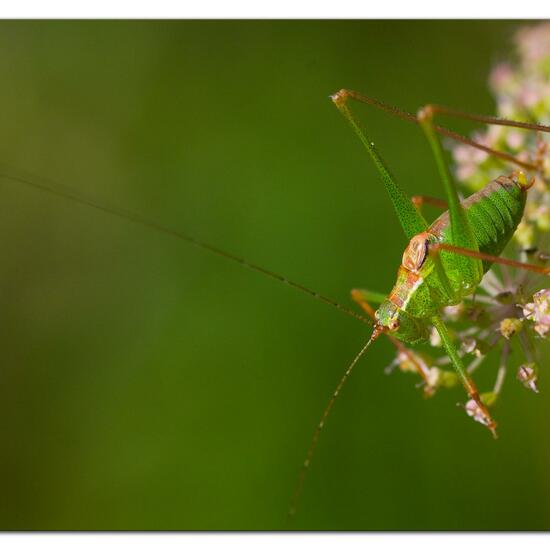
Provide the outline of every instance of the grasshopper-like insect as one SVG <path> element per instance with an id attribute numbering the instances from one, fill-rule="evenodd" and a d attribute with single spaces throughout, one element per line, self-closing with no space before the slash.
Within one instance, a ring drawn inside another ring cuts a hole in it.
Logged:
<path id="1" fill-rule="evenodd" d="M 491 148 L 435 124 L 433 118 L 437 113 L 479 122 L 508 126 L 534 131 L 550 132 L 550 127 L 546 126 L 466 113 L 440 106 L 428 105 L 420 109 L 416 116 L 354 91 L 343 89 L 330 97 L 350 124 L 373 160 L 391 200 L 401 226 L 409 241 L 398 269 L 397 280 L 389 295 L 362 289 L 352 289 L 352 297 L 373 320 L 373 330 L 370 338 L 351 363 L 334 392 L 314 433 L 291 505 L 290 514 L 294 513 L 319 435 L 336 399 L 355 366 L 367 349 L 381 334 L 385 334 L 402 353 L 410 353 L 403 344 L 416 344 L 427 341 L 432 327 L 436 329 L 450 361 L 476 410 L 476 420 L 485 425 L 496 439 L 496 424 L 465 367 L 441 315 L 444 307 L 459 304 L 466 297 L 474 294 L 484 275 L 494 262 L 550 276 L 550 268 L 500 257 L 523 217 L 527 194 L 535 179 L 528 181 L 524 171 L 517 171 L 489 182 L 480 190 L 461 201 L 444 158 L 438 134 L 450 137 L 517 165 L 522 169 L 542 175 L 542 165 L 527 163 L 508 154 Z M 420 125 L 431 147 L 443 185 L 447 201 L 421 196 L 409 198 L 395 180 L 366 132 L 357 122 L 348 105 L 349 100 L 365 103 Z M 430 225 L 420 212 L 423 202 L 449 208 Z M 428 375 L 424 366 L 411 355 L 410 359 L 426 383 Z M 376 302 L 379 306 L 376 312 L 369 302 Z"/>
<path id="2" fill-rule="evenodd" d="M 493 262 L 548 275 L 550 268 L 511 260 L 499 256 L 511 238 L 523 215 L 527 193 L 532 184 L 523 172 L 540 173 L 538 165 L 528 163 L 503 152 L 495 150 L 433 123 L 433 116 L 438 113 L 485 123 L 509 126 L 531 131 L 550 132 L 549 126 L 468 114 L 439 106 L 425 106 L 415 116 L 353 91 L 342 90 L 330 97 L 351 125 L 375 163 L 409 243 L 405 250 L 394 287 L 389 296 L 366 290 L 352 290 L 352 297 L 366 313 L 367 317 L 325 296 L 287 278 L 243 259 L 215 246 L 128 211 L 109 206 L 37 178 L 16 176 L 10 178 L 46 192 L 93 207 L 179 239 L 279 281 L 328 304 L 372 327 L 372 334 L 345 372 L 327 404 L 315 431 L 304 461 L 290 512 L 294 512 L 321 431 L 338 395 L 359 360 L 373 342 L 383 333 L 402 353 L 411 354 L 404 344 L 416 344 L 427 340 L 431 326 L 437 330 L 444 348 L 470 400 L 477 407 L 476 418 L 496 436 L 496 424 L 466 369 L 441 316 L 443 307 L 459 304 L 465 297 L 472 295 Z M 409 199 L 391 174 L 379 153 L 348 107 L 349 99 L 369 104 L 406 120 L 414 121 L 422 127 L 433 152 L 446 195 L 446 202 L 421 195 Z M 460 200 L 444 158 L 438 134 L 455 139 L 519 166 L 522 170 L 498 178 L 464 200 Z M 423 202 L 449 208 L 430 226 L 421 213 Z M 411 358 L 422 378 L 427 381 L 426 368 Z M 377 302 L 379 306 L 375 312 L 369 302 Z"/>
<path id="3" fill-rule="evenodd" d="M 434 125 L 433 118 L 437 112 L 477 120 L 547 132 L 550 128 L 545 126 L 464 114 L 442 107 L 429 105 L 420 109 L 416 117 L 353 91 L 341 90 L 331 98 L 352 126 L 373 159 L 387 190 L 404 233 L 410 241 L 404 252 L 394 288 L 373 315 L 368 299 L 377 294 L 359 290 L 353 291 L 353 297 L 374 319 L 374 331 L 365 348 L 381 334 L 386 333 L 399 341 L 414 344 L 427 340 L 430 325 L 438 331 L 444 348 L 469 396 L 479 408 L 479 417 L 496 438 L 496 425 L 464 367 L 440 314 L 443 307 L 455 305 L 474 292 L 493 263 L 499 263 L 550 275 L 550 268 L 509 260 L 499 256 L 510 240 L 523 216 L 527 192 L 535 180 L 528 182 L 524 172 L 518 172 L 498 178 L 464 200 L 460 200 L 444 158 L 437 131 L 456 137 L 456 134 Z M 417 121 L 423 129 L 432 149 L 444 187 L 449 209 L 429 226 L 419 208 L 424 198 L 409 199 L 394 179 L 371 141 L 357 123 L 347 104 L 350 98 L 382 108 L 399 116 Z M 517 159 L 511 159 L 525 169 L 537 170 L 537 166 L 528 164 Z M 504 156 L 497 151 L 489 150 L 493 155 Z M 480 145 L 471 141 L 472 146 Z"/>

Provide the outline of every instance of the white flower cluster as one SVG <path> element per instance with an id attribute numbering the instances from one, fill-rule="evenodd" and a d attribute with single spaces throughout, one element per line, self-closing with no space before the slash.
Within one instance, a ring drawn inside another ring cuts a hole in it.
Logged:
<path id="1" fill-rule="evenodd" d="M 508 119 L 550 125 L 550 21 L 532 26 L 527 26 L 520 29 L 515 36 L 515 42 L 518 58 L 517 63 L 502 62 L 495 66 L 490 75 L 489 84 L 495 96 L 497 116 Z M 530 131 L 504 126 L 491 126 L 485 131 L 476 133 L 471 137 L 483 145 L 505 152 L 527 162 L 535 162 L 540 155 L 545 156 L 543 170 L 546 176 L 550 176 L 550 157 L 540 150 L 549 147 L 550 137 Z M 478 190 L 510 168 L 503 161 L 468 145 L 460 144 L 453 147 L 457 179 L 468 186 L 472 190 Z"/>
<path id="2" fill-rule="evenodd" d="M 534 322 L 534 330 L 542 337 L 546 336 L 550 330 L 550 289 L 543 289 L 533 295 L 533 302 L 526 303 L 522 306 L 524 318 Z"/>

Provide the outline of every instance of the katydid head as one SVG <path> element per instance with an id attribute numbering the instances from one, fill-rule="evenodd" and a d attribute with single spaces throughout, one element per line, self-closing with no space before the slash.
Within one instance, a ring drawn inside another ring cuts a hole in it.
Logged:
<path id="1" fill-rule="evenodd" d="M 383 330 L 401 341 L 413 344 L 425 341 L 429 338 L 429 332 L 427 324 L 415 318 L 389 300 L 385 300 L 375 313 L 377 324 Z"/>

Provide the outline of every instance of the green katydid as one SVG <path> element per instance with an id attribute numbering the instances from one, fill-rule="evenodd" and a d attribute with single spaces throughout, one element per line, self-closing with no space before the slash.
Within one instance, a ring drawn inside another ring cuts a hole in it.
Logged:
<path id="1" fill-rule="evenodd" d="M 371 343 L 383 333 L 401 350 L 408 353 L 404 343 L 414 344 L 426 340 L 431 326 L 437 329 L 446 352 L 470 399 L 477 407 L 477 419 L 484 424 L 496 435 L 496 424 L 471 379 L 440 315 L 443 307 L 461 302 L 464 297 L 473 294 L 492 263 L 499 263 L 550 275 L 550 268 L 514 261 L 499 257 L 522 217 L 530 184 L 522 171 L 489 183 L 480 191 L 461 202 L 444 159 L 438 134 L 456 139 L 518 165 L 525 170 L 536 172 L 538 167 L 482 145 L 433 123 L 433 115 L 438 112 L 492 124 L 499 124 L 530 130 L 550 132 L 550 127 L 546 126 L 467 114 L 436 106 L 425 107 L 415 116 L 352 91 L 342 90 L 331 98 L 350 123 L 374 161 L 390 197 L 403 230 L 410 242 L 405 250 L 395 286 L 388 296 L 373 291 L 353 290 L 352 297 L 374 321 L 335 301 L 302 285 L 205 242 L 128 211 L 106 205 L 35 177 L 15 176 L 10 178 L 39 189 L 93 207 L 179 239 L 268 276 L 326 303 L 374 327 L 372 334 L 344 374 L 324 411 L 307 452 L 294 500 L 298 498 L 320 433 L 337 397 L 352 371 Z M 397 183 L 371 141 L 356 121 L 347 104 L 350 99 L 370 104 L 403 118 L 420 124 L 431 146 L 445 188 L 446 202 L 426 197 L 408 197 Z M 428 225 L 420 210 L 422 202 L 449 207 L 433 224 Z M 381 304 L 375 313 L 369 301 Z M 418 365 L 419 374 L 425 379 L 422 365 Z"/>
<path id="2" fill-rule="evenodd" d="M 550 276 L 550 268 L 507 259 L 499 256 L 512 237 L 523 216 L 527 193 L 534 180 L 528 182 L 524 172 L 513 172 L 510 177 L 501 176 L 464 200 L 460 200 L 444 157 L 438 134 L 450 137 L 541 175 L 541 167 L 492 149 L 433 123 L 433 118 L 436 113 L 482 122 L 550 133 L 550 127 L 546 126 L 466 113 L 440 106 L 430 105 L 423 107 L 416 116 L 354 91 L 343 89 L 330 97 L 350 124 L 371 157 L 380 175 L 409 244 L 405 250 L 394 287 L 388 296 L 368 290 L 353 289 L 352 298 L 373 318 L 374 326 L 371 336 L 349 366 L 333 394 L 314 433 L 291 504 L 290 515 L 294 513 L 320 433 L 339 393 L 359 360 L 374 340 L 385 333 L 401 352 L 409 352 L 402 343 L 415 344 L 428 340 L 430 327 L 438 331 L 443 346 L 476 411 L 476 419 L 487 427 L 496 439 L 496 424 L 465 367 L 441 315 L 442 308 L 459 303 L 474 292 L 493 263 L 498 263 Z M 361 128 L 348 106 L 349 99 L 371 105 L 421 126 L 430 145 L 444 188 L 447 202 L 421 196 L 409 198 L 398 184 L 365 131 Z M 430 225 L 423 218 L 420 207 L 425 202 L 438 206 L 448 206 L 448 210 Z M 426 380 L 427 376 L 422 364 L 416 363 L 417 372 Z M 375 312 L 370 302 L 380 304 Z"/>
<path id="3" fill-rule="evenodd" d="M 508 260 L 498 257 L 510 240 L 523 215 L 527 192 L 531 185 L 522 172 L 490 182 L 481 190 L 461 202 L 444 159 L 433 116 L 437 111 L 500 124 L 508 124 L 541 131 L 550 131 L 546 126 L 467 115 L 441 107 L 427 106 L 421 109 L 416 117 L 352 91 L 342 90 L 331 98 L 352 126 L 373 159 L 388 192 L 405 235 L 410 241 L 404 253 L 396 284 L 390 294 L 380 301 L 380 306 L 374 315 L 375 323 L 370 343 L 384 331 L 401 341 L 413 344 L 427 340 L 429 326 L 435 327 L 439 334 L 444 348 L 469 396 L 478 405 L 482 421 L 496 437 L 496 425 L 465 369 L 440 314 L 442 307 L 459 304 L 466 296 L 473 294 L 493 262 L 504 263 L 550 275 L 550 268 Z M 380 107 L 401 117 L 417 121 L 423 129 L 431 147 L 444 187 L 449 209 L 429 226 L 416 205 L 405 194 L 390 173 L 373 144 L 358 124 L 347 105 L 349 98 Z M 356 291 L 354 296 L 360 304 L 370 293 Z M 537 170 L 536 166 L 517 161 L 522 167 Z M 498 150 L 491 153 L 499 155 Z"/>

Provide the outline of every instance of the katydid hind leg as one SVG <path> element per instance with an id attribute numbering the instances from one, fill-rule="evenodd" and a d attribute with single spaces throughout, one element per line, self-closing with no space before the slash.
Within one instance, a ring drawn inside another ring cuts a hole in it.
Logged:
<path id="1" fill-rule="evenodd" d="M 472 114 L 448 107 L 434 104 L 424 106 L 424 110 L 429 111 L 434 119 L 438 115 L 442 115 L 455 118 L 492 125 L 498 125 L 539 132 L 550 132 L 550 126 L 534 123 L 524 122 L 484 115 Z M 497 150 L 479 142 L 438 125 L 434 125 L 434 129 L 440 134 L 444 136 L 481 150 L 494 157 L 515 164 L 524 169 L 534 171 L 538 170 L 540 167 L 536 161 L 534 164 L 511 154 Z"/>
<path id="2" fill-rule="evenodd" d="M 452 139 L 483 151 L 493 156 L 527 170 L 537 170 L 538 166 L 505 152 L 497 150 L 477 141 L 439 125 L 434 125 L 434 130 L 441 135 Z M 490 124 L 497 124 L 529 130 L 545 132 L 550 132 L 550 126 L 516 121 L 487 116 L 470 114 L 437 105 L 426 105 L 435 114 L 444 114 L 479 122 Z M 351 90 L 343 90 L 338 93 L 345 93 L 347 97 L 361 103 L 367 104 L 404 120 L 415 123 L 419 123 L 417 116 L 394 106 L 387 104 L 367 95 Z"/>
<path id="3" fill-rule="evenodd" d="M 418 118 L 432 151 L 443 185 L 449 208 L 450 233 L 451 243 L 455 246 L 477 251 L 478 245 L 465 210 L 461 202 L 449 168 L 445 159 L 440 140 L 434 128 L 433 115 L 429 109 L 424 108 L 419 111 Z M 481 260 L 472 257 L 442 254 L 441 258 L 445 271 L 459 273 L 461 278 L 460 284 L 473 287 L 477 285 L 483 276 L 483 266 Z"/>
<path id="4" fill-rule="evenodd" d="M 430 104 L 428 106 L 434 114 L 439 114 L 450 117 L 478 122 L 491 125 L 499 125 L 540 132 L 550 132 L 550 126 L 536 123 L 517 121 L 492 116 L 469 113 L 445 106 L 436 104 Z"/>
<path id="5" fill-rule="evenodd" d="M 416 235 L 426 230 L 428 226 L 426 221 L 412 203 L 391 173 L 384 160 L 378 152 L 373 142 L 366 132 L 359 124 L 356 120 L 348 105 L 348 101 L 350 97 L 344 89 L 330 97 L 336 106 L 352 127 L 372 159 L 390 197 L 395 211 L 406 237 L 410 239 Z"/>

